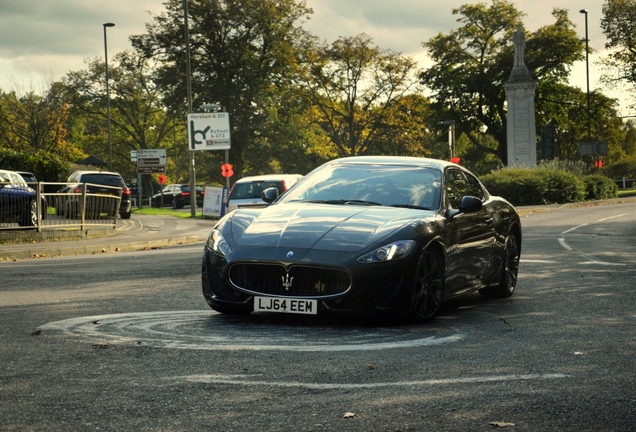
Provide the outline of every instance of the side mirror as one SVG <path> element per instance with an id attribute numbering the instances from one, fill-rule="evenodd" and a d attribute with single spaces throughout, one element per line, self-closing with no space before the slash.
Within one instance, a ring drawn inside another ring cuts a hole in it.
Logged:
<path id="1" fill-rule="evenodd" d="M 278 198 L 279 194 L 278 190 L 276 187 L 272 187 L 266 189 L 261 192 L 261 199 L 265 202 L 269 204 Z"/>
<path id="2" fill-rule="evenodd" d="M 463 213 L 469 213 L 476 212 L 481 210 L 483 204 L 481 200 L 473 196 L 464 196 L 461 201 L 459 210 Z"/>
<path id="3" fill-rule="evenodd" d="M 464 196 L 461 200 L 460 204 L 459 209 L 453 209 L 449 210 L 448 214 L 448 218 L 451 219 L 459 214 L 466 213 L 472 213 L 481 210 L 483 204 L 481 200 L 473 196 Z"/>

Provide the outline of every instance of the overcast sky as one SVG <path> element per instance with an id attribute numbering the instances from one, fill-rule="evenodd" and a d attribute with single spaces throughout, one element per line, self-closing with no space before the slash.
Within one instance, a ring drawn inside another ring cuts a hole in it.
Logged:
<path id="1" fill-rule="evenodd" d="M 103 23 L 112 22 L 116 26 L 107 29 L 108 57 L 130 47 L 129 36 L 144 33 L 146 23 L 152 22 L 152 17 L 164 11 L 163 0 L 0 0 L 0 90 L 37 91 L 48 88 L 51 82 L 59 79 L 69 71 L 85 69 L 85 60 L 104 56 Z M 315 11 L 304 28 L 330 43 L 340 36 L 353 36 L 363 32 L 369 35 L 377 46 L 415 57 L 423 68 L 427 59 L 421 43 L 441 32 L 446 33 L 460 26 L 451 10 L 465 4 L 484 3 L 491 4 L 491 0 L 307 0 L 307 5 Z M 592 90 L 598 86 L 598 73 L 594 63 L 598 56 L 603 54 L 605 39 L 600 28 L 603 0 L 516 0 L 516 7 L 527 14 L 523 24 L 530 32 L 554 22 L 551 12 L 554 6 L 569 10 L 570 18 L 576 25 L 582 39 L 585 35 L 585 17 L 579 10 L 588 9 L 589 45 L 598 53 L 590 56 L 590 85 Z M 573 68 L 572 84 L 586 90 L 585 62 L 581 62 Z"/>

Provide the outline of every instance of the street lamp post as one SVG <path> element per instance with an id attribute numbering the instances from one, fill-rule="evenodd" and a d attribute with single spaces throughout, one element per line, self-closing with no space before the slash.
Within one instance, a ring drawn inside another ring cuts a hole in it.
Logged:
<path id="1" fill-rule="evenodd" d="M 184 34 L 186 54 L 186 76 L 187 98 L 187 112 L 188 114 L 193 112 L 192 107 L 193 101 L 191 79 L 191 57 L 189 36 L 188 11 L 188 0 L 183 0 L 184 18 Z M 190 170 L 189 174 L 190 186 L 190 199 L 191 217 L 196 218 L 196 177 L 194 149 L 188 144 L 190 155 L 190 162 L 189 166 Z"/>
<path id="2" fill-rule="evenodd" d="M 585 15 L 585 38 L 586 60 L 586 72 L 587 94 L 587 129 L 588 139 L 591 139 L 591 124 L 590 101 L 590 95 L 589 72 L 589 49 L 588 26 L 588 11 L 585 9 L 581 9 L 579 12 Z"/>
<path id="3" fill-rule="evenodd" d="M 448 126 L 448 133 L 449 151 L 450 159 L 453 159 L 455 156 L 455 120 L 447 120 L 445 121 L 441 121 L 436 124 L 441 125 Z"/>
<path id="4" fill-rule="evenodd" d="M 109 170 L 112 171 L 113 170 L 112 161 L 112 146 L 111 123 L 110 105 L 109 82 L 108 55 L 107 52 L 107 33 L 106 31 L 107 27 L 114 27 L 116 24 L 108 22 L 103 24 L 104 38 L 105 62 L 105 72 L 106 88 L 107 110 L 107 131 L 108 137 L 109 159 Z"/>

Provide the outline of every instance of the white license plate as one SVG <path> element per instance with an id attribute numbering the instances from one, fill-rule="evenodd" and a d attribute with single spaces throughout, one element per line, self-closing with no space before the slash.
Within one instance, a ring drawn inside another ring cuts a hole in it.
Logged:
<path id="1" fill-rule="evenodd" d="M 254 311 L 301 314 L 317 314 L 317 300 L 283 298 L 261 297 L 254 297 Z"/>

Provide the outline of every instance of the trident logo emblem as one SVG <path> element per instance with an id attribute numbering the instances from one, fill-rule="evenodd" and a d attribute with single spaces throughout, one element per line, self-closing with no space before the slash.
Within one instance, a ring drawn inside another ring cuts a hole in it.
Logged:
<path id="1" fill-rule="evenodd" d="M 281 275 L 283 289 L 284 288 L 287 291 L 289 291 L 292 286 L 292 282 L 294 277 L 290 277 L 288 272 L 285 277 L 282 277 Z"/>

